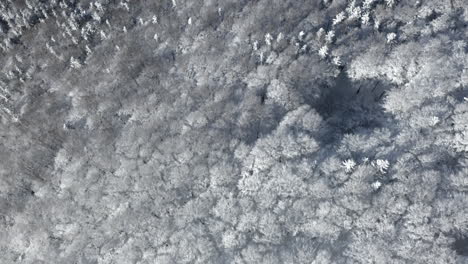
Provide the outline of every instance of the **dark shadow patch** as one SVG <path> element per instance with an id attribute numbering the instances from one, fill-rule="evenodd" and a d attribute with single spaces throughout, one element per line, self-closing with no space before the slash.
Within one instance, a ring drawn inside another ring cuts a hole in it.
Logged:
<path id="1" fill-rule="evenodd" d="M 18 45 L 22 43 L 20 37 L 21 36 L 15 36 L 17 37 L 10 38 L 11 43 L 16 44 L 14 45 Z"/>
<path id="2" fill-rule="evenodd" d="M 458 255 L 464 256 L 468 256 L 468 236 L 464 235 L 463 235 L 455 238 L 455 240 L 452 244 L 452 249 L 455 250 Z"/>
<path id="3" fill-rule="evenodd" d="M 441 16 L 441 14 L 433 10 L 431 14 L 425 18 L 425 22 L 428 23 L 435 20 L 436 19 Z"/>
<path id="4" fill-rule="evenodd" d="M 333 86 L 323 87 L 322 92 L 322 96 L 316 105 L 312 105 L 322 117 L 326 118 L 331 116 L 350 103 L 353 98 L 353 94 L 356 94 L 356 89 L 354 89 L 351 81 L 343 70 L 337 77 Z"/>
<path id="5" fill-rule="evenodd" d="M 65 122 L 65 128 L 69 130 L 82 129 L 84 129 L 86 124 L 86 119 L 84 118 L 79 119 L 81 120 L 73 121 L 69 121 Z"/>
<path id="6" fill-rule="evenodd" d="M 257 95 L 260 99 L 260 104 L 263 105 L 265 104 L 265 101 L 267 97 L 267 91 L 266 87 L 262 87 L 264 88 L 258 90 L 257 93 Z"/>
<path id="7" fill-rule="evenodd" d="M 334 85 L 322 88 L 322 97 L 315 103 L 310 104 L 324 119 L 329 128 L 329 132 L 322 138 L 319 141 L 324 144 L 329 144 L 338 140 L 345 134 L 358 133 L 358 131 L 371 131 L 377 128 L 383 127 L 385 122 L 392 122 L 393 117 L 384 111 L 381 103 L 384 92 L 392 87 L 383 81 L 379 80 L 362 80 L 354 81 L 349 78 L 344 70 L 339 74 L 335 80 Z"/>
<path id="8" fill-rule="evenodd" d="M 0 30 L 2 33 L 6 33 L 10 30 L 10 26 L 9 26 L 8 22 L 0 18 Z"/>

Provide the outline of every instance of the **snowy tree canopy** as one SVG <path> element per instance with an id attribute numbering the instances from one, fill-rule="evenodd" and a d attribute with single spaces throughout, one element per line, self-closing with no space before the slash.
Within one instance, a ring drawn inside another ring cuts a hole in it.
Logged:
<path id="1" fill-rule="evenodd" d="M 61 264 L 274 263 L 468 263 L 468 8 L 466 1 L 352 0 L 276 0 L 162 1 L 58 0 L 0 0 L 0 183 L 0 263 Z"/>

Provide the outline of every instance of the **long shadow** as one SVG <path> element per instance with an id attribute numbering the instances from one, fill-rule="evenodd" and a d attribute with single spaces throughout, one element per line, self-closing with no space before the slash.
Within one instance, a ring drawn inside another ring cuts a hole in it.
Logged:
<path id="1" fill-rule="evenodd" d="M 385 96 L 385 92 L 392 87 L 390 84 L 380 80 L 364 80 L 354 81 L 349 78 L 344 70 L 338 76 L 333 86 L 325 87 L 322 98 L 311 105 L 324 119 L 328 126 L 328 130 L 324 137 L 318 140 L 327 145 L 340 140 L 344 135 L 356 133 L 360 131 L 367 131 L 379 128 L 386 127 L 393 119 L 392 115 L 385 112 L 382 106 L 382 102 Z"/>

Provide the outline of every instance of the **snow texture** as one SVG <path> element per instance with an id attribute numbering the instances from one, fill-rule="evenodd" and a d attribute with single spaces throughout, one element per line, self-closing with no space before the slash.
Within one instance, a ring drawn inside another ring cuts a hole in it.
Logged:
<path id="1" fill-rule="evenodd" d="M 468 263 L 468 5 L 466 0 L 166 0 L 139 1 L 121 0 L 0 0 L 0 264 L 51 264 L 290 263 L 378 263 Z"/>

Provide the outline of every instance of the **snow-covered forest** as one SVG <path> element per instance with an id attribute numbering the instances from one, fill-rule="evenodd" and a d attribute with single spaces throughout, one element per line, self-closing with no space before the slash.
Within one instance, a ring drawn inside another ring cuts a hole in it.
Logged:
<path id="1" fill-rule="evenodd" d="M 0 264 L 85 264 L 256 263 L 273 264 L 390 263 L 459 264 L 468 262 L 468 1 L 464 0 L 65 0 L 0 0 Z"/>

